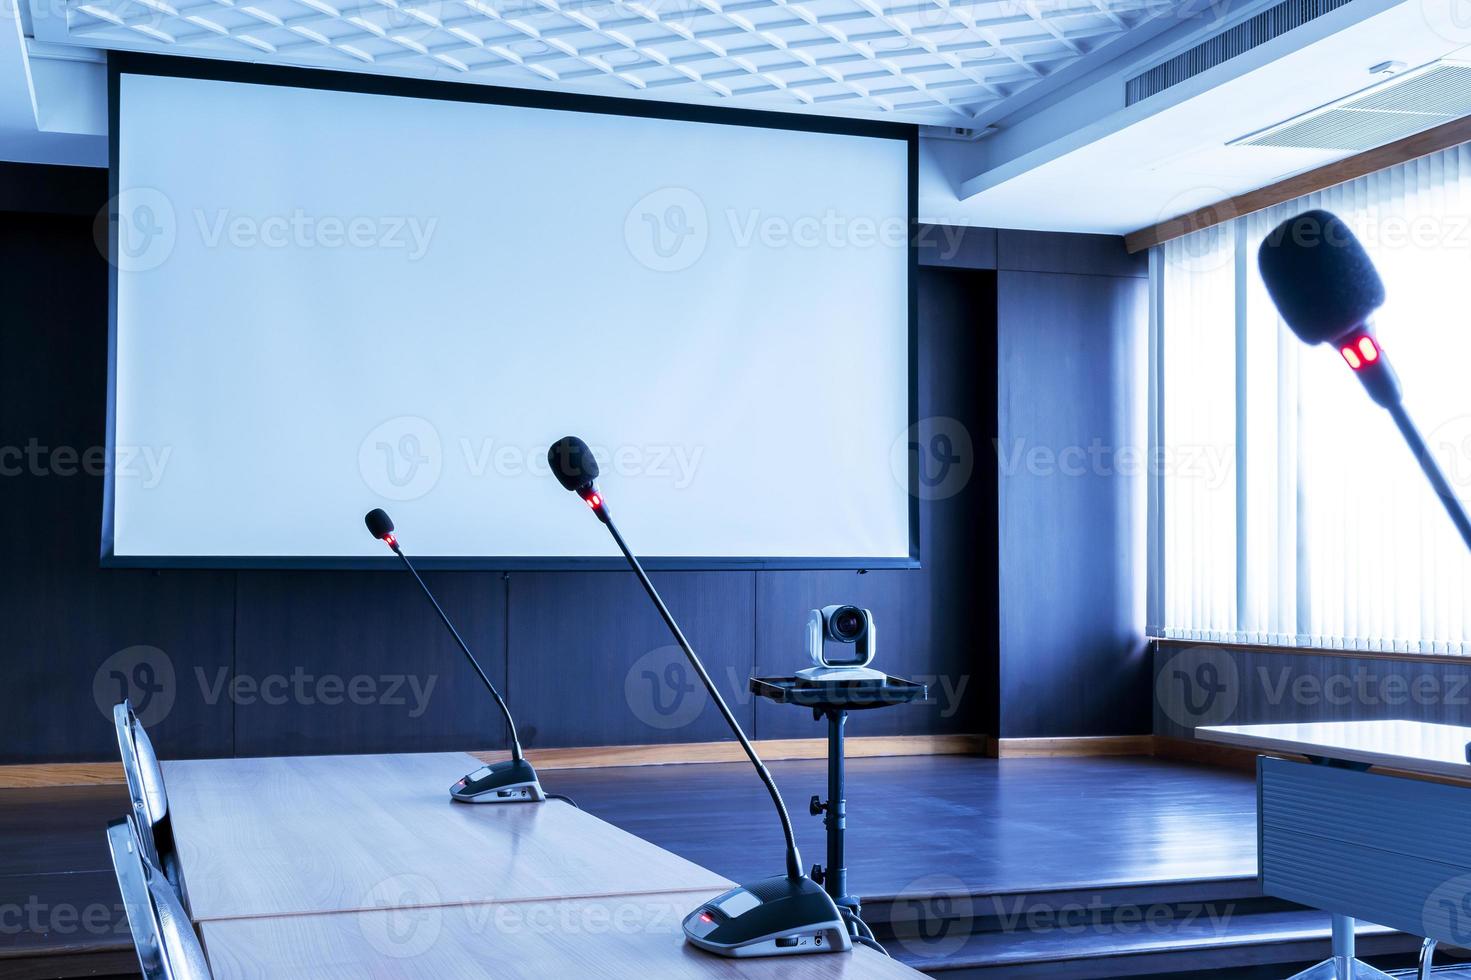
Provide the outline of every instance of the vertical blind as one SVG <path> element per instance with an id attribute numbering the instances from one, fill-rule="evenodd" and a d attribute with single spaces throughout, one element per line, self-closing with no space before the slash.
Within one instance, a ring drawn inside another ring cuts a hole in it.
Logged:
<path id="1" fill-rule="evenodd" d="M 1313 207 L 1334 211 L 1358 234 L 1383 277 L 1389 298 L 1375 318 L 1379 340 L 1401 376 L 1407 407 L 1462 500 L 1471 499 L 1471 148 L 1462 145 L 1165 243 L 1151 253 L 1153 357 L 1151 460 L 1150 630 L 1153 635 L 1184 639 L 1419 653 L 1471 654 L 1471 558 L 1387 412 L 1373 404 L 1332 346 L 1306 347 L 1281 323 L 1256 269 L 1256 247 L 1280 221 Z"/>

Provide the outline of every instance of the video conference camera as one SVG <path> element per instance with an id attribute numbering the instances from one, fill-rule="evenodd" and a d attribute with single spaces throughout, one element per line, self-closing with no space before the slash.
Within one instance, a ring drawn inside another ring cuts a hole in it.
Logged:
<path id="1" fill-rule="evenodd" d="M 797 677 L 811 681 L 882 679 L 885 675 L 868 667 L 876 653 L 876 628 L 871 611 L 853 605 L 839 604 L 811 610 L 807 625 L 807 647 L 813 666 L 797 672 Z M 853 650 L 848 656 L 843 653 L 849 646 Z M 835 645 L 831 655 L 829 644 Z"/>

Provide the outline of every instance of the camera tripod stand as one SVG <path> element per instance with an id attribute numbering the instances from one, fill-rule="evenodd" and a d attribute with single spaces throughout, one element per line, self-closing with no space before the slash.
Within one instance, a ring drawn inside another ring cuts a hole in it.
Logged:
<path id="1" fill-rule="evenodd" d="M 887 675 L 881 680 L 845 681 L 808 681 L 795 677 L 750 678 L 751 692 L 779 703 L 811 708 L 814 720 L 828 720 L 827 800 L 814 795 L 809 802 L 809 813 L 822 817 L 826 833 L 826 865 L 813 865 L 811 876 L 835 902 L 854 941 L 886 953 L 862 918 L 861 899 L 849 893 L 845 848 L 847 814 L 844 739 L 848 712 L 913 702 L 927 697 L 927 686 Z"/>

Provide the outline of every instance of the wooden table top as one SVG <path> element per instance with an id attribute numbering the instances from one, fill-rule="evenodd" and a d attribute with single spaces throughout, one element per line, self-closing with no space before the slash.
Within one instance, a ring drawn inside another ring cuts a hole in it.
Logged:
<path id="1" fill-rule="evenodd" d="M 1471 765 L 1467 761 L 1467 746 L 1471 741 L 1471 728 L 1404 720 L 1361 720 L 1356 721 L 1217 726 L 1196 728 L 1197 737 L 1205 740 L 1255 749 L 1265 752 L 1282 752 L 1390 768 L 1410 772 L 1461 778 L 1471 777 Z"/>
<path id="2" fill-rule="evenodd" d="M 473 757 L 458 753 L 176 761 L 163 764 L 172 820 L 195 922 L 246 917 L 357 911 L 393 906 L 430 906 L 697 890 L 713 894 L 731 886 L 728 880 L 558 800 L 539 804 L 459 804 L 448 797 L 450 783 L 481 765 Z"/>
<path id="3" fill-rule="evenodd" d="M 634 980 L 670 977 L 747 978 L 769 980 L 921 980 L 919 973 L 862 946 L 850 953 L 748 959 L 720 958 L 690 947 L 683 940 L 681 919 L 707 895 L 696 892 L 569 900 L 407 909 L 266 919 L 242 919 L 205 923 L 202 934 L 216 980 L 355 980 L 385 978 L 409 980 L 486 977 L 537 980 L 556 977 L 628 978 Z"/>

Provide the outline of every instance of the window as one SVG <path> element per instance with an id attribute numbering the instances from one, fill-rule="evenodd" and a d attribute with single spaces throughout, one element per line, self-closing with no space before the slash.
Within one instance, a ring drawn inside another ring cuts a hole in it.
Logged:
<path id="1" fill-rule="evenodd" d="M 1310 207 L 1334 211 L 1353 228 L 1379 267 L 1389 298 L 1375 319 L 1380 341 L 1403 379 L 1405 403 L 1458 494 L 1471 499 L 1471 147 L 1463 145 L 1166 243 L 1151 254 L 1152 320 L 1151 451 L 1157 466 L 1151 483 L 1150 632 L 1170 638 L 1401 652 L 1471 654 L 1471 558 L 1387 412 L 1372 403 L 1335 348 L 1304 346 L 1280 321 L 1256 270 L 1256 248 L 1277 223 Z"/>

